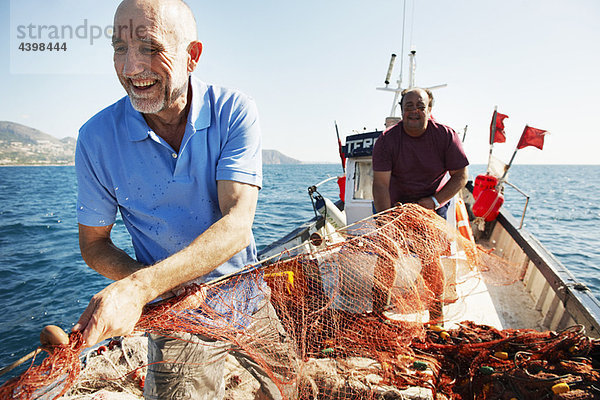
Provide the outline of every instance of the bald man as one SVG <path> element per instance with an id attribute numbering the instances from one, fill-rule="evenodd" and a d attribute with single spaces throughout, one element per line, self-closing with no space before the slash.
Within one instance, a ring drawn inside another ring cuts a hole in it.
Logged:
<path id="1" fill-rule="evenodd" d="M 262 178 L 261 142 L 257 111 L 253 101 L 239 92 L 207 84 L 192 76 L 202 52 L 202 44 L 197 39 L 195 20 L 189 7 L 180 0 L 124 0 L 115 12 L 113 45 L 115 72 L 127 95 L 94 116 L 80 129 L 76 154 L 79 235 L 82 257 L 89 266 L 114 282 L 95 295 L 73 329 L 82 332 L 86 344 L 90 346 L 110 337 L 131 333 L 142 312 L 144 305 L 166 293 L 178 293 L 186 284 L 207 282 L 235 272 L 245 266 L 256 262 L 256 248 L 251 229 Z M 219 399 L 224 397 L 223 362 L 230 351 L 261 383 L 260 393 L 269 398 L 282 398 L 280 391 L 255 361 L 230 344 L 182 333 L 180 338 L 149 335 L 149 366 L 144 396 L 149 399 Z M 269 301 L 268 288 L 262 279 L 241 278 L 237 285 L 223 288 L 219 294 L 232 300 L 226 308 L 209 289 L 205 302 L 217 313 L 226 314 L 230 324 L 244 327 L 248 333 L 270 339 L 283 365 L 272 364 L 273 372 L 282 374 L 280 383 L 289 398 L 294 398 L 293 378 L 294 354 L 286 343 L 281 343 L 281 326 Z M 118 210 L 131 237 L 135 259 L 113 244 L 110 235 Z M 198 318 L 209 318 L 198 313 Z"/>
<path id="2" fill-rule="evenodd" d="M 457 133 L 449 127 L 438 123 L 430 117 L 434 99 L 431 91 L 418 88 L 403 91 L 400 104 L 402 111 L 402 121 L 384 132 L 375 144 L 372 157 L 373 169 L 373 193 L 375 210 L 379 212 L 387 209 L 398 203 L 417 203 L 425 208 L 434 210 L 445 219 L 449 202 L 467 182 L 468 174 L 467 167 L 469 163 Z"/>

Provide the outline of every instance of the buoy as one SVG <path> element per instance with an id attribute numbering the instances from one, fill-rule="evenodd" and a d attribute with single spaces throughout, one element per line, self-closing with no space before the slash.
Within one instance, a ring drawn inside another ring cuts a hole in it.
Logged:
<path id="1" fill-rule="evenodd" d="M 450 340 L 450 335 L 447 331 L 443 331 L 439 333 L 439 334 L 442 339 L 447 341 Z"/>
<path id="2" fill-rule="evenodd" d="M 495 371 L 493 367 L 487 366 L 481 366 L 479 369 L 480 373 L 483 375 L 490 375 L 494 373 Z"/>
<path id="3" fill-rule="evenodd" d="M 102 345 L 97 348 L 97 354 L 100 355 L 107 351 L 109 349 L 106 346 Z"/>
<path id="4" fill-rule="evenodd" d="M 60 327 L 53 325 L 48 325 L 41 330 L 40 337 L 40 342 L 43 347 L 63 345 L 67 345 L 69 342 L 69 336 Z"/>
<path id="5" fill-rule="evenodd" d="M 565 393 L 570 391 L 570 388 L 568 384 L 563 382 L 553 385 L 552 388 L 552 390 L 554 394 L 560 394 Z"/>
<path id="6" fill-rule="evenodd" d="M 495 352 L 494 355 L 496 357 L 503 360 L 507 360 L 508 358 L 508 354 L 507 352 L 503 352 L 499 351 L 500 352 Z"/>
<path id="7" fill-rule="evenodd" d="M 417 360 L 413 362 L 413 367 L 418 370 L 426 370 L 428 367 L 426 363 L 422 361 Z"/>
<path id="8" fill-rule="evenodd" d="M 491 175 L 484 174 L 482 175 L 478 175 L 475 179 L 472 195 L 476 201 L 480 193 L 487 189 L 492 189 L 496 187 L 498 183 L 498 179 Z"/>
<path id="9" fill-rule="evenodd" d="M 444 330 L 445 329 L 438 325 L 430 325 L 429 328 L 431 330 L 438 333 L 444 331 Z"/>
<path id="10" fill-rule="evenodd" d="M 495 220 L 504 201 L 504 196 L 495 189 L 486 189 L 482 191 L 475 202 L 472 207 L 473 214 L 477 217 L 483 218 L 487 222 Z"/>

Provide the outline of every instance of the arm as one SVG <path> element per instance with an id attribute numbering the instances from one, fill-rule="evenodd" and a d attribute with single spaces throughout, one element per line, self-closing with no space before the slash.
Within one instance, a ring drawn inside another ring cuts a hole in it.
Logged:
<path id="1" fill-rule="evenodd" d="M 391 178 L 391 171 L 373 171 L 373 184 L 372 188 L 374 201 L 375 211 L 380 212 L 392 207 L 389 191 L 389 187 Z"/>
<path id="2" fill-rule="evenodd" d="M 468 178 L 468 171 L 467 166 L 458 170 L 449 171 L 450 177 L 449 181 L 444 185 L 442 189 L 435 194 L 436 198 L 441 205 L 449 201 L 453 197 L 466 185 Z M 418 204 L 429 209 L 434 209 L 435 205 L 433 201 L 430 197 L 424 197 L 418 201 Z"/>
<path id="3" fill-rule="evenodd" d="M 219 205 L 223 216 L 185 248 L 169 257 L 149 267 L 137 271 L 110 285 L 94 296 L 73 330 L 81 330 L 86 344 L 90 346 L 112 336 L 130 334 L 141 315 L 143 306 L 156 297 L 184 283 L 208 273 L 226 261 L 249 244 L 251 239 L 251 231 L 259 189 L 251 185 L 230 181 L 218 181 Z"/>
<path id="4" fill-rule="evenodd" d="M 79 243 L 82 256 L 87 265 L 104 276 L 115 281 L 123 278 L 145 267 L 144 265 L 131 258 L 128 254 L 114 245 L 110 237 L 110 233 L 112 229 L 113 225 L 101 227 L 93 227 L 79 224 Z"/>

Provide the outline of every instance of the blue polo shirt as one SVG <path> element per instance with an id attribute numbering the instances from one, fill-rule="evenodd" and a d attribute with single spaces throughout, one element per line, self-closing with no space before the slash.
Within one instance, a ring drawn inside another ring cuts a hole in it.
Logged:
<path id="1" fill-rule="evenodd" d="M 77 214 L 79 223 L 88 226 L 106 226 L 114 223 L 118 209 L 131 237 L 137 260 L 145 264 L 153 264 L 184 248 L 221 217 L 217 194 L 217 180 L 230 180 L 258 186 L 262 185 L 261 139 L 256 107 L 251 99 L 237 91 L 209 85 L 191 76 L 192 100 L 184 136 L 178 153 L 149 127 L 141 114 L 135 110 L 127 96 L 95 115 L 80 129 L 76 153 L 76 167 L 78 182 Z M 253 239 L 251 244 L 213 271 L 195 281 L 201 283 L 236 271 L 246 265 L 256 261 L 256 247 Z"/>

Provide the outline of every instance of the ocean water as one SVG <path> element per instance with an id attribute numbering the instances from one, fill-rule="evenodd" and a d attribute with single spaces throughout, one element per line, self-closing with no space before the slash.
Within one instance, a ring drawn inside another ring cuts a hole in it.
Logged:
<path id="1" fill-rule="evenodd" d="M 76 183 L 74 167 L 2 167 L 0 174 L 0 368 L 35 349 L 39 341 L 39 333 L 45 325 L 55 324 L 69 331 L 93 295 L 110 282 L 86 266 L 79 255 L 75 210 Z M 525 219 L 524 228 L 534 234 L 579 280 L 587 285 L 600 301 L 600 166 L 515 165 L 508 179 L 531 197 Z M 259 249 L 284 235 L 314 215 L 306 188 L 328 177 L 342 173 L 340 165 L 268 165 L 264 167 L 264 187 L 260 193 L 254 228 L 254 233 Z M 505 193 L 505 206 L 517 219 L 521 215 L 525 200 L 518 192 L 508 187 Z M 133 255 L 131 244 L 122 222 L 118 220 L 113 230 L 113 242 Z M 320 191 L 331 199 L 337 197 L 337 187 L 334 181 L 324 185 Z M 472 177 L 484 171 L 484 166 L 474 165 L 470 171 Z"/>

